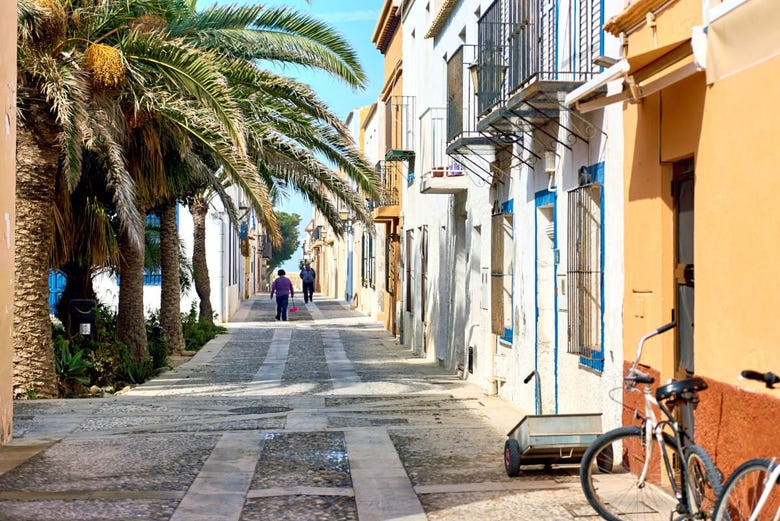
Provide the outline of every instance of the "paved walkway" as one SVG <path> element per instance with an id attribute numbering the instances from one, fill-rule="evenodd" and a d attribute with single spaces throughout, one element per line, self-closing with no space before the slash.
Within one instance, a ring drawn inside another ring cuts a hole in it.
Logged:
<path id="1" fill-rule="evenodd" d="M 265 297 L 247 301 L 227 334 L 218 336 L 185 364 L 121 396 L 97 399 L 16 402 L 14 441 L 0 449 L 0 520 L 44 521 L 168 520 L 177 521 L 323 520 L 396 521 L 451 520 L 567 520 L 592 515 L 579 488 L 576 469 L 525 469 L 519 478 L 506 478 L 502 457 L 505 434 L 523 415 L 499 398 L 485 396 L 478 388 L 442 371 L 441 367 L 413 357 L 376 323 L 334 300 L 316 299 L 284 322 L 276 322 L 272 302 Z"/>

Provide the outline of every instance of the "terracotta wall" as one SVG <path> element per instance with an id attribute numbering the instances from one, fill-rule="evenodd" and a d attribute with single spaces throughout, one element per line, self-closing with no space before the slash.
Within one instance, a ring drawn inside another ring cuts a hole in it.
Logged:
<path id="1" fill-rule="evenodd" d="M 2 1 L 0 5 L 0 249 L 0 443 L 6 443 L 11 437 L 13 404 L 12 397 L 12 353 L 14 248 L 13 243 L 15 176 L 15 106 L 16 78 L 16 1 Z"/>
<path id="2" fill-rule="evenodd" d="M 776 436 L 777 420 L 780 414 L 780 390 L 776 391 L 777 395 L 772 396 L 710 379 L 706 379 L 711 387 L 699 394 L 701 401 L 696 411 L 697 442 L 708 450 L 721 471 L 727 476 L 741 463 L 747 459 L 758 457 L 774 457 L 780 454 L 780 444 Z"/>

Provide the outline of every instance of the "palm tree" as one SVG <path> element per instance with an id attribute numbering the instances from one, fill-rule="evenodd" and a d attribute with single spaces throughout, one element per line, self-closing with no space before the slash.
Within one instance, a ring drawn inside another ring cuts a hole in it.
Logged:
<path id="1" fill-rule="evenodd" d="M 246 195 L 275 242 L 279 239 L 272 198 L 293 188 L 302 191 L 341 230 L 334 207 L 324 192 L 334 192 L 361 217 L 368 217 L 356 194 L 314 155 L 320 153 L 341 166 L 366 192 L 376 192 L 373 170 L 360 158 L 342 125 L 303 84 L 258 69 L 254 61 L 264 59 L 321 68 L 358 87 L 365 79 L 353 52 L 329 26 L 289 10 L 254 7 L 214 7 L 198 14 L 189 0 L 70 0 L 65 7 L 57 0 L 20 0 L 19 89 L 20 110 L 18 214 L 32 217 L 18 222 L 17 236 L 31 239 L 18 242 L 18 255 L 25 257 L 24 273 L 19 272 L 16 299 L 20 304 L 17 341 L 17 390 L 35 388 L 40 397 L 57 392 L 53 383 L 45 280 L 50 263 L 40 246 L 51 242 L 50 211 L 54 186 L 70 191 L 78 184 L 85 149 L 100 155 L 105 165 L 104 176 L 118 218 L 121 274 L 119 331 L 136 361 L 148 357 L 143 316 L 143 214 L 168 195 L 164 184 L 166 152 L 194 150 L 224 171 Z"/>
<path id="2" fill-rule="evenodd" d="M 107 158 L 107 168 L 104 174 L 114 193 L 114 202 L 125 223 L 130 223 L 138 214 L 131 203 L 133 185 L 124 167 L 109 116 L 98 100 L 92 98 L 89 76 L 78 60 L 85 52 L 84 43 L 75 43 L 72 19 L 58 0 L 18 0 L 19 44 L 17 50 L 18 103 L 17 160 L 16 252 L 14 343 L 14 387 L 16 395 L 34 394 L 41 398 L 54 397 L 57 393 L 48 305 L 48 274 L 53 258 L 54 202 L 58 189 L 70 190 L 78 183 L 84 149 L 99 151 Z M 139 240 L 137 230 L 128 230 L 132 238 Z"/>
<path id="3" fill-rule="evenodd" d="M 286 8 L 270 8 L 256 6 L 216 6 L 172 23 L 170 31 L 220 56 L 220 69 L 229 83 L 247 126 L 247 150 L 272 194 L 281 195 L 290 190 L 297 190 L 322 211 L 338 234 L 345 229 L 328 194 L 348 205 L 362 221 L 370 221 L 361 197 L 319 160 L 318 155 L 341 168 L 366 194 L 375 195 L 377 191 L 375 172 L 356 149 L 347 129 L 308 86 L 258 67 L 257 60 L 317 68 L 343 80 L 347 85 L 356 88 L 363 87 L 365 77 L 354 52 L 340 34 L 327 24 Z M 273 238 L 279 240 L 275 224 L 266 222 Z M 265 208 L 258 208 L 261 218 L 270 218 Z"/>
<path id="4" fill-rule="evenodd" d="M 361 217 L 369 219 L 360 198 L 315 157 L 320 154 L 342 166 L 369 193 L 376 193 L 376 181 L 373 170 L 357 152 L 345 128 L 309 88 L 288 78 L 258 69 L 256 59 L 265 59 L 321 68 L 341 78 L 354 87 L 362 86 L 364 76 L 351 49 L 335 31 L 320 22 L 285 9 L 266 9 L 261 6 L 237 7 L 214 7 L 201 13 L 189 12 L 188 16 L 169 24 L 170 32 L 225 58 L 219 68 L 229 83 L 247 124 L 247 151 L 271 194 L 279 195 L 290 189 L 298 189 L 329 217 L 335 229 L 340 231 L 343 226 L 331 201 L 323 192 L 323 187 L 348 205 Z M 193 195 L 190 206 L 194 221 L 193 273 L 200 302 L 200 320 L 213 323 L 213 311 L 210 301 L 210 287 L 205 254 L 205 219 L 213 192 L 202 191 Z M 256 209 L 277 245 L 280 236 L 267 206 Z M 230 210 L 230 201 L 222 197 L 223 205 Z M 231 220 L 236 224 L 234 213 L 228 211 Z"/>

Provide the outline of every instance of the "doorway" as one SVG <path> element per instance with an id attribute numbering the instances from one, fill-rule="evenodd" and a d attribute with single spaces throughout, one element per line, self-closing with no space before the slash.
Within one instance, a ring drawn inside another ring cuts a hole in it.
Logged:
<path id="1" fill-rule="evenodd" d="M 694 374 L 694 345 L 693 341 L 695 300 L 694 293 L 694 160 L 691 158 L 673 163 L 673 194 L 675 210 L 675 274 L 677 321 L 677 335 L 676 366 L 679 378 Z"/>
<path id="2" fill-rule="evenodd" d="M 694 309 L 695 305 L 694 282 L 694 160 L 691 158 L 673 163 L 672 168 L 673 179 L 672 183 L 674 206 L 675 230 L 675 274 L 677 322 L 676 357 L 676 377 L 686 378 L 694 374 Z M 681 425 L 693 440 L 695 433 L 693 404 L 686 404 L 680 412 Z"/>

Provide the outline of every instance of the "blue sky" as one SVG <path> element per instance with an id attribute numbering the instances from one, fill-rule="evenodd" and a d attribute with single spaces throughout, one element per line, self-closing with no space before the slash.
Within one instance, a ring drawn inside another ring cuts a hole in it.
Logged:
<path id="1" fill-rule="evenodd" d="M 262 4 L 270 6 L 284 5 L 309 14 L 330 24 L 346 38 L 356 51 L 368 78 L 366 89 L 362 91 L 356 91 L 323 73 L 296 68 L 287 68 L 283 72 L 310 85 L 335 114 L 344 119 L 352 109 L 375 102 L 382 85 L 383 77 L 383 57 L 371 42 L 371 38 L 383 1 L 379 0 L 312 0 L 308 3 L 303 0 L 260 0 L 256 2 L 240 0 L 218 0 L 220 5 L 237 4 Z M 293 196 L 279 203 L 276 209 L 301 215 L 301 232 L 312 216 L 312 207 L 298 196 Z M 281 267 L 288 271 L 296 271 L 301 254 L 300 248 L 295 256 Z M 208 7 L 215 2 L 209 0 L 198 0 L 198 8 Z"/>

